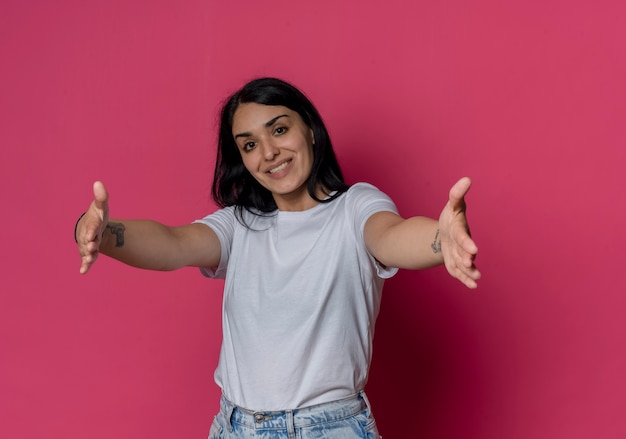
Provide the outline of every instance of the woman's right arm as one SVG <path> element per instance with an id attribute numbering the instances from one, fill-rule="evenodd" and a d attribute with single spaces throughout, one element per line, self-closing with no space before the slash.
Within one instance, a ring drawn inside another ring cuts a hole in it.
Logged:
<path id="1" fill-rule="evenodd" d="M 164 271 L 172 270 L 186 266 L 215 267 L 220 263 L 220 242 L 214 231 L 205 225 L 196 223 L 173 227 L 167 226 L 151 220 L 125 220 L 109 219 L 108 195 L 102 182 L 95 182 L 94 187 L 94 200 L 87 211 L 77 223 L 75 235 L 82 261 L 80 273 L 85 275 L 101 253 L 135 267 Z"/>

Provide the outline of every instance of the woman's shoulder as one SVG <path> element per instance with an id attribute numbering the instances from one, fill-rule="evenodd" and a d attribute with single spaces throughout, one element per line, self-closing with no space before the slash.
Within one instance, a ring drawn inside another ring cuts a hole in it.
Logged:
<path id="1" fill-rule="evenodd" d="M 351 185 L 345 195 L 345 202 L 347 206 L 357 210 L 363 209 L 368 210 L 372 208 L 396 211 L 397 209 L 391 198 L 376 186 L 367 182 L 358 182 L 352 185 Z"/>
<path id="2" fill-rule="evenodd" d="M 386 196 L 378 187 L 370 183 L 366 182 L 358 182 L 351 185 L 346 194 L 353 196 L 358 196 L 380 194 Z"/>
<path id="3" fill-rule="evenodd" d="M 201 219 L 194 222 L 202 223 L 226 231 L 227 234 L 232 234 L 239 230 L 243 230 L 247 231 L 254 230 L 264 230 L 269 229 L 277 212 L 265 213 L 259 211 L 238 206 L 228 206 L 219 209 L 213 212 Z"/>

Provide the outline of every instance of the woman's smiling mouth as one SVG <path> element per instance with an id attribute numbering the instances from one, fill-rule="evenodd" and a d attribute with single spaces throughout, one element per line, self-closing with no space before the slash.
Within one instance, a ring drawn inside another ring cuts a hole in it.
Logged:
<path id="1" fill-rule="evenodd" d="M 288 160 L 282 163 L 276 167 L 271 169 L 267 171 L 270 174 L 274 174 L 281 171 L 287 167 L 291 162 L 291 159 Z"/>

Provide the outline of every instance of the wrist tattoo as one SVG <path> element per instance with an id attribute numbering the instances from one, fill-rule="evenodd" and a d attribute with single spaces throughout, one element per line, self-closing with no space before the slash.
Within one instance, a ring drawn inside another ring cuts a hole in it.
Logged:
<path id="1" fill-rule="evenodd" d="M 125 226 L 121 223 L 108 223 L 106 227 L 106 228 L 110 230 L 110 232 L 116 236 L 115 248 L 116 247 L 123 247 L 124 245 L 124 238 Z"/>
<path id="2" fill-rule="evenodd" d="M 442 251 L 441 246 L 441 239 L 439 239 L 439 229 L 437 229 L 433 243 L 431 244 L 431 248 L 433 252 L 433 253 L 437 254 L 441 252 Z"/>

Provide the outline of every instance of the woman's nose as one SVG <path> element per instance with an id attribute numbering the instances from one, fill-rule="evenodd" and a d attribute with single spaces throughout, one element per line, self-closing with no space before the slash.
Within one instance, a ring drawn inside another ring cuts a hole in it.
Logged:
<path id="1" fill-rule="evenodd" d="M 271 160 L 273 159 L 279 154 L 280 150 L 270 141 L 268 142 L 263 142 L 262 145 L 264 158 L 267 160 Z"/>

